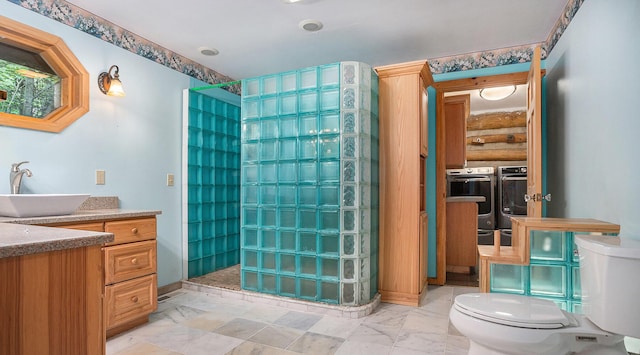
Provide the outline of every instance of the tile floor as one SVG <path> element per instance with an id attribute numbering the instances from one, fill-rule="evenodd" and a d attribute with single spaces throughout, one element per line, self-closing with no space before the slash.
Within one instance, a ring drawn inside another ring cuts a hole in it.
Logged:
<path id="1" fill-rule="evenodd" d="M 230 298 L 208 293 L 182 289 L 167 294 L 159 304 L 158 310 L 150 316 L 149 323 L 110 339 L 107 343 L 107 354 L 113 355 L 148 354 L 316 354 L 376 355 L 381 354 L 467 354 L 469 342 L 449 324 L 448 314 L 453 298 L 460 293 L 477 292 L 477 288 L 454 286 L 429 286 L 423 307 L 413 307 L 382 303 L 368 316 L 357 319 L 351 319 L 294 310 L 290 308 Z"/>

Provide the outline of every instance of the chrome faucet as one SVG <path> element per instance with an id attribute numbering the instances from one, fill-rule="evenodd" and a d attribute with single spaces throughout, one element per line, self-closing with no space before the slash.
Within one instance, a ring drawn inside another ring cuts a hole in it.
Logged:
<path id="1" fill-rule="evenodd" d="M 13 163 L 11 167 L 10 178 L 11 194 L 19 194 L 23 175 L 26 174 L 28 178 L 32 176 L 32 172 L 28 169 L 19 169 L 20 165 L 30 162 L 25 161 L 18 163 Z"/>

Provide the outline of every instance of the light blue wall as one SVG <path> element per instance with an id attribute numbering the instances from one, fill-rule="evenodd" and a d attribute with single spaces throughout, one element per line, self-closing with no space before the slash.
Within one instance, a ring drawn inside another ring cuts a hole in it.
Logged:
<path id="1" fill-rule="evenodd" d="M 553 201 L 548 206 L 548 215 L 554 217 L 586 217 L 621 224 L 621 234 L 640 239 L 640 165 L 638 143 L 640 128 L 637 82 L 640 77 L 640 39 L 640 0 L 587 0 L 582 6 L 547 59 L 548 137 L 548 190 L 553 196 Z"/>
<path id="2" fill-rule="evenodd" d="M 0 173 L 4 168 L 6 180 L 0 182 L 0 193 L 9 193 L 8 175 L 11 162 L 30 160 L 27 167 L 33 171 L 33 177 L 24 179 L 23 192 L 40 193 L 89 193 L 95 196 L 119 196 L 122 209 L 150 209 L 163 211 L 158 217 L 158 281 L 159 287 L 182 279 L 181 206 L 181 159 L 182 91 L 193 82 L 189 77 L 62 24 L 6 1 L 0 1 L 0 14 L 31 26 L 60 36 L 75 54 L 90 74 L 90 111 L 59 134 L 0 126 Z M 119 65 L 121 79 L 127 96 L 123 98 L 107 97 L 97 89 L 97 75 L 113 64 Z M 95 169 L 106 170 L 106 185 L 95 186 Z M 166 187 L 166 175 L 170 173 L 175 175 L 175 186 Z"/>

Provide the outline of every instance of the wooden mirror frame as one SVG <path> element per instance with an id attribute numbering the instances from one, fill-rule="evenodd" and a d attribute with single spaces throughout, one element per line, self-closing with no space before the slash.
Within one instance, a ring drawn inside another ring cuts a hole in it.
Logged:
<path id="1" fill-rule="evenodd" d="M 61 106 L 42 118 L 36 118 L 0 112 L 0 125 L 52 132 L 60 132 L 76 120 L 89 111 L 89 74 L 67 46 L 62 39 L 56 36 L 12 20 L 6 17 L 0 16 L 0 41 L 39 55 L 55 72 L 61 79 Z"/>

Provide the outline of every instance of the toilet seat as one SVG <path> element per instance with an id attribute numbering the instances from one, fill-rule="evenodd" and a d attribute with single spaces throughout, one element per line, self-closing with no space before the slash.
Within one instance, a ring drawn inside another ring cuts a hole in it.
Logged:
<path id="1" fill-rule="evenodd" d="M 575 325 L 576 320 L 570 318 L 568 314 L 564 312 L 552 301 L 519 295 L 492 293 L 475 293 L 459 295 L 455 299 L 454 306 L 459 312 L 472 317 L 503 325 L 531 329 L 556 329 L 563 328 L 570 325 Z"/>

